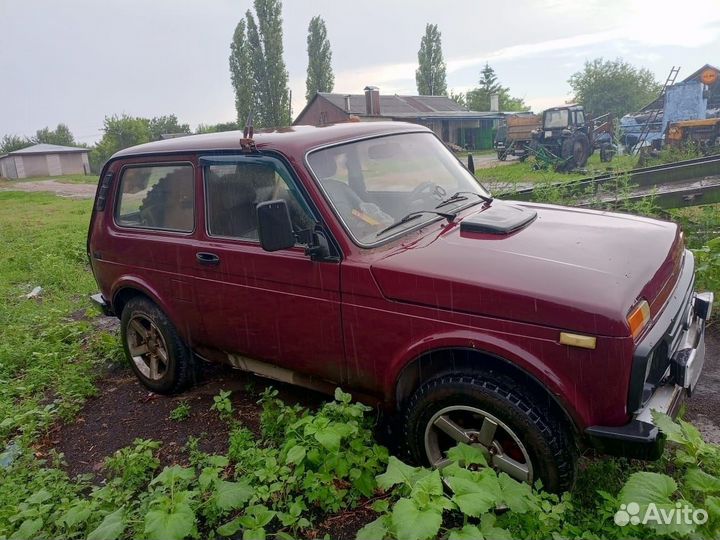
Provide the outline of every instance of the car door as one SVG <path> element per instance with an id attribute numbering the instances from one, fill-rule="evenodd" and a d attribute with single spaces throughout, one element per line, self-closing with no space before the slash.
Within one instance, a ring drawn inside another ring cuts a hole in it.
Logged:
<path id="1" fill-rule="evenodd" d="M 195 165 L 191 156 L 177 156 L 172 158 L 142 159 L 130 160 L 121 167 L 117 166 L 110 172 L 119 177 L 112 206 L 105 209 L 107 227 L 98 228 L 93 236 L 94 243 L 93 254 L 95 270 L 104 276 L 101 281 L 144 291 L 159 304 L 184 338 L 192 345 L 193 330 L 201 323 L 193 304 L 194 296 L 190 274 L 193 270 L 197 245 L 197 199 L 199 185 L 196 181 Z"/>
<path id="2" fill-rule="evenodd" d="M 342 381 L 344 354 L 340 315 L 339 262 L 313 262 L 300 246 L 271 253 L 263 250 L 258 240 L 255 206 L 260 202 L 281 198 L 287 200 L 296 230 L 312 227 L 316 215 L 289 169 L 278 158 L 251 156 L 214 156 L 200 159 L 205 196 L 203 246 L 198 252 L 195 271 L 198 308 L 203 320 L 202 342 L 209 348 L 273 363 L 282 367 L 338 383 Z"/>

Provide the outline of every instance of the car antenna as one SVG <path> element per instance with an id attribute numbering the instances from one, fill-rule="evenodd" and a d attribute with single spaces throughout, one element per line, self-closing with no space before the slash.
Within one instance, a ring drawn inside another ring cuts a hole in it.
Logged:
<path id="1" fill-rule="evenodd" d="M 251 153 L 258 152 L 253 137 L 254 133 L 253 120 L 253 112 L 252 108 L 249 112 L 243 132 L 243 136 L 240 140 L 241 151 Z"/>

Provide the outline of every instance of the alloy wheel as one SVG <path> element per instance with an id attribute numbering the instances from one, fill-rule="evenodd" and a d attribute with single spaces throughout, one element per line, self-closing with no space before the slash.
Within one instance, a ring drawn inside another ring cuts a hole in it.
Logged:
<path id="1" fill-rule="evenodd" d="M 434 467 L 441 468 L 451 463 L 445 456 L 445 452 L 460 442 L 482 449 L 488 458 L 488 463 L 495 469 L 505 473 L 517 480 L 529 483 L 533 483 L 533 469 L 529 454 L 517 435 L 504 423 L 489 413 L 478 408 L 464 405 L 457 405 L 443 408 L 432 416 L 426 427 L 424 438 L 426 454 L 429 461 Z"/>
<path id="2" fill-rule="evenodd" d="M 153 321 L 143 314 L 135 314 L 128 323 L 126 335 L 127 344 L 130 355 L 135 365 L 142 375 L 151 380 L 161 380 L 168 370 L 169 360 L 168 349 L 162 334 Z"/>

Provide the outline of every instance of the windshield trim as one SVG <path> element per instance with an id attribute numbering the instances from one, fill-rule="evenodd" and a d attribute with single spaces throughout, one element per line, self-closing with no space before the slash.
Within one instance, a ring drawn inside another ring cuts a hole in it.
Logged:
<path id="1" fill-rule="evenodd" d="M 420 129 L 408 129 L 407 131 L 375 134 L 347 139 L 317 146 L 306 151 L 303 158 L 305 167 L 314 183 L 320 190 L 326 202 L 330 207 L 333 214 L 339 221 L 353 244 L 364 249 L 373 249 L 391 242 L 402 236 L 443 219 L 440 215 L 428 214 L 429 218 L 425 220 L 421 218 L 410 227 L 400 229 L 395 233 L 372 243 L 364 243 L 357 239 L 348 225 L 337 210 L 330 197 L 310 165 L 308 159 L 311 154 L 326 149 L 362 141 L 376 139 L 385 137 L 417 133 L 427 134 L 434 137 L 445 146 L 441 139 L 433 132 L 427 128 Z M 475 204 L 464 204 L 453 209 L 459 212 Z M 491 194 L 476 178 L 477 183 L 486 194 Z M 451 152 L 453 156 L 464 169 L 464 164 Z"/>

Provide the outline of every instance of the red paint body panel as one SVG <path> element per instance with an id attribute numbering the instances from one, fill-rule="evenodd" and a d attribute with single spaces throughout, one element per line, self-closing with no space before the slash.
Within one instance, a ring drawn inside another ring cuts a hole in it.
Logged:
<path id="1" fill-rule="evenodd" d="M 105 211 L 93 213 L 88 246 L 94 273 L 104 297 L 112 301 L 123 287 L 136 288 L 157 301 L 190 345 L 254 357 L 372 395 L 392 407 L 398 378 L 404 367 L 424 353 L 445 348 L 472 348 L 511 362 L 535 378 L 555 397 L 581 429 L 591 425 L 621 425 L 628 421 L 627 400 L 632 356 L 635 346 L 626 322 L 627 313 L 641 297 L 649 301 L 653 318 L 662 308 L 677 280 L 683 254 L 681 234 L 674 224 L 630 216 L 532 204 L 539 217 L 526 228 L 505 237 L 462 233 L 458 222 L 483 209 L 479 204 L 462 212 L 454 224 L 439 220 L 375 249 L 362 249 L 352 242 L 305 166 L 306 152 L 323 145 L 369 136 L 429 130 L 408 124 L 379 122 L 314 128 L 302 126 L 255 134 L 258 150 L 284 157 L 341 251 L 340 262 L 313 262 L 298 248 L 268 254 L 255 242 L 207 237 L 205 230 L 204 189 L 197 158 L 208 153 L 238 152 L 239 133 L 223 133 L 161 141 L 125 150 L 113 157 L 106 171 L 115 173 Z M 196 174 L 195 232 L 183 234 L 117 228 L 112 218 L 120 167 L 133 162 L 175 162 L 180 160 L 194 163 Z M 595 351 L 559 345 L 560 330 L 597 335 Z M 201 266 L 195 258 L 198 251 L 208 251 L 221 256 L 218 267 Z"/>
<path id="2" fill-rule="evenodd" d="M 393 300 L 544 325 L 596 335 L 622 337 L 629 334 L 625 318 L 639 298 L 654 299 L 667 278 L 666 260 L 672 247 L 680 245 L 677 225 L 633 216 L 543 205 L 530 205 L 538 212 L 538 218 L 524 229 L 507 236 L 460 233 L 458 224 L 449 225 L 441 235 L 401 247 L 372 265 L 372 270 L 385 296 Z"/>

